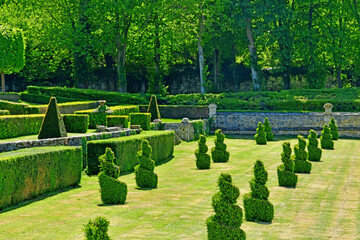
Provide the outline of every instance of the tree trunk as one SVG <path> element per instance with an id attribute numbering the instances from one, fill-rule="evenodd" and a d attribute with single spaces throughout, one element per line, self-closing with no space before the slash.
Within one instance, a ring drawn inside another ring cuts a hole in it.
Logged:
<path id="1" fill-rule="evenodd" d="M 260 85 L 259 83 L 260 79 L 260 75 L 258 71 L 257 54 L 257 53 L 253 36 L 252 32 L 251 23 L 251 19 L 249 18 L 246 19 L 246 23 L 247 37 L 249 42 L 248 45 L 250 56 L 251 72 L 252 76 L 252 80 L 253 88 L 255 91 L 260 89 Z"/>
<path id="2" fill-rule="evenodd" d="M 338 87 L 338 88 L 342 88 L 343 87 L 342 85 L 341 70 L 341 65 L 339 65 L 339 67 L 337 69 L 337 75 L 336 79 Z"/>
<path id="3" fill-rule="evenodd" d="M 199 57 L 199 64 L 200 82 L 200 90 L 201 94 L 205 94 L 206 93 L 205 88 L 205 72 L 204 74 L 205 62 L 203 49 L 202 42 L 202 37 L 205 30 L 204 21 L 204 17 L 202 14 L 199 18 L 199 31 L 197 44 Z"/>
<path id="4" fill-rule="evenodd" d="M 115 16 L 116 41 L 117 55 L 116 59 L 117 69 L 117 79 L 116 90 L 120 92 L 125 93 L 127 89 L 127 85 L 126 72 L 125 65 L 126 49 L 127 45 L 126 42 L 129 28 L 130 24 L 130 18 L 126 26 L 122 33 L 123 37 L 122 39 L 121 37 L 120 24 L 120 18 L 119 13 L 116 13 Z"/>
<path id="5" fill-rule="evenodd" d="M 1 80 L 2 88 L 2 92 L 5 92 L 5 77 L 4 72 L 1 72 Z"/>
<path id="6" fill-rule="evenodd" d="M 214 83 L 216 91 L 217 92 L 219 92 L 220 88 L 220 82 L 219 84 L 220 78 L 220 53 L 219 49 L 214 49 L 213 56 L 214 54 Z"/>
<path id="7" fill-rule="evenodd" d="M 236 67 L 236 53 L 235 44 L 232 45 L 233 57 L 233 66 L 232 70 L 233 80 L 234 88 L 235 92 L 238 92 L 239 90 L 239 85 L 237 80 Z"/>

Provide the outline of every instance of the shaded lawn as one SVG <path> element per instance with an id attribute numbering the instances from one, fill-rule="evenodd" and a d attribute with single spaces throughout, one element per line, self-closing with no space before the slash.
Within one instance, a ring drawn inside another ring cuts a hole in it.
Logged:
<path id="1" fill-rule="evenodd" d="M 167 163 L 156 167 L 155 171 L 159 177 L 158 189 L 144 191 L 136 188 L 134 174 L 122 175 L 119 180 L 126 182 L 128 186 L 127 204 L 123 205 L 101 206 L 97 177 L 90 177 L 83 175 L 81 187 L 58 193 L 37 201 L 31 201 L 0 214 L 0 239 L 84 239 L 82 228 L 89 218 L 93 219 L 97 216 L 104 216 L 110 220 L 109 235 L 114 239 L 207 239 L 205 219 L 212 214 L 211 196 L 218 191 L 216 183 L 220 172 L 231 173 L 235 185 L 239 187 L 241 193 L 238 203 L 243 208 L 242 198 L 245 193 L 250 191 L 248 182 L 253 176 L 252 169 L 254 161 L 258 159 L 263 161 L 269 174 L 267 185 L 270 191 L 270 200 L 275 206 L 275 217 L 272 224 L 263 224 L 244 221 L 241 227 L 246 233 L 248 239 L 360 239 L 360 171 L 358 150 L 360 146 L 360 140 L 340 140 L 335 143 L 336 150 L 323 150 L 322 162 L 314 162 L 311 174 L 300 174 L 297 189 L 288 189 L 277 186 L 276 168 L 281 162 L 280 157 L 282 140 L 268 143 L 265 147 L 256 145 L 252 139 L 226 139 L 230 153 L 230 162 L 213 164 L 210 170 L 197 170 L 195 166 L 194 150 L 197 146 L 197 142 L 183 143 L 175 148 L 175 158 Z M 214 137 L 209 137 L 207 146 L 212 147 Z M 285 139 L 293 146 L 297 139 Z"/>

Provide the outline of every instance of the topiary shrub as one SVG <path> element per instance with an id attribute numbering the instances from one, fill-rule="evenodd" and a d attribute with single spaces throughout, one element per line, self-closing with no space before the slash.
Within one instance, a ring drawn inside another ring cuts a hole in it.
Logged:
<path id="1" fill-rule="evenodd" d="M 331 130 L 332 140 L 338 140 L 339 138 L 338 126 L 336 124 L 334 119 L 333 117 L 329 123 L 329 126 Z"/>
<path id="2" fill-rule="evenodd" d="M 135 166 L 135 174 L 137 186 L 141 188 L 157 188 L 158 178 L 157 174 L 154 173 L 155 163 L 150 157 L 151 157 L 152 148 L 151 147 L 148 141 L 144 139 L 141 144 L 141 149 L 137 154 L 139 165 Z"/>
<path id="3" fill-rule="evenodd" d="M 108 127 L 113 127 L 120 126 L 124 128 L 128 128 L 129 126 L 129 116 L 108 115 L 106 118 L 107 126 Z"/>
<path id="4" fill-rule="evenodd" d="M 198 169 L 209 169 L 210 167 L 210 156 L 208 153 L 207 155 L 208 147 L 206 144 L 206 138 L 204 135 L 200 135 L 200 140 L 199 138 L 198 144 L 199 148 L 195 150 L 196 161 L 196 165 Z"/>
<path id="5" fill-rule="evenodd" d="M 212 197 L 212 205 L 215 211 L 215 215 L 210 216 L 206 221 L 209 240 L 216 239 L 223 239 L 242 240 L 246 239 L 246 235 L 244 231 L 240 227 L 242 223 L 242 216 L 243 218 L 242 210 L 236 203 L 240 193 L 238 188 L 232 184 L 231 175 L 222 173 L 218 180 L 218 185 L 221 191 L 217 193 Z"/>
<path id="6" fill-rule="evenodd" d="M 292 159 L 291 158 L 291 149 L 289 141 L 282 144 L 283 148 L 283 153 L 281 153 L 281 159 L 283 163 L 279 166 L 278 166 L 277 170 L 279 186 L 292 187 L 296 188 L 297 180 L 297 176 L 294 172 L 294 163 Z"/>
<path id="7" fill-rule="evenodd" d="M 267 117 L 265 117 L 265 121 L 264 124 L 266 136 L 267 141 L 273 141 L 274 135 L 271 131 L 272 130 L 270 124 L 270 122 L 269 122 Z"/>
<path id="8" fill-rule="evenodd" d="M 227 147 L 225 143 L 224 144 L 225 135 L 223 134 L 221 129 L 217 129 L 215 132 L 216 137 L 214 143 L 215 141 L 215 147 L 212 148 L 211 151 L 213 162 L 228 162 L 229 160 L 229 152 L 227 151 L 226 150 Z"/>
<path id="9" fill-rule="evenodd" d="M 109 221 L 104 217 L 97 217 L 94 221 L 90 220 L 89 221 L 84 227 L 84 229 L 86 240 L 110 240 L 110 238 L 107 233 L 108 231 Z"/>
<path id="10" fill-rule="evenodd" d="M 256 130 L 257 134 L 255 134 L 255 137 L 254 135 L 257 144 L 260 145 L 266 145 L 267 143 L 267 138 L 266 134 L 265 129 L 261 122 L 259 122 Z"/>
<path id="11" fill-rule="evenodd" d="M 100 167 L 101 171 L 98 176 L 99 180 L 100 186 L 101 199 L 104 204 L 124 204 L 126 200 L 127 192 L 127 186 L 125 183 L 121 182 L 117 179 L 120 175 L 120 171 L 119 167 L 114 164 L 114 157 L 115 159 L 114 153 L 110 148 L 106 148 L 105 154 L 99 157 Z"/>
<path id="12" fill-rule="evenodd" d="M 293 156 L 294 162 L 294 172 L 297 173 L 310 173 L 311 171 L 312 164 L 308 161 L 307 162 L 308 155 L 306 151 L 305 152 L 306 145 L 306 141 L 304 137 L 300 135 L 297 136 L 298 140 L 298 145 L 297 143 L 294 147 L 295 156 Z"/>
<path id="13" fill-rule="evenodd" d="M 263 163 L 259 160 L 256 160 L 254 167 L 254 178 L 250 181 L 251 193 L 245 194 L 244 197 L 244 202 L 245 218 L 247 221 L 251 221 L 272 222 L 274 215 L 274 208 L 272 204 L 268 201 L 269 193 L 268 189 L 265 185 L 268 178 L 268 174 L 264 167 Z"/>
<path id="14" fill-rule="evenodd" d="M 89 121 L 89 116 L 84 114 L 85 115 L 71 114 L 64 114 L 63 117 L 64 124 L 67 132 L 74 133 L 86 133 L 88 129 Z"/>
<path id="15" fill-rule="evenodd" d="M 321 133 L 320 141 L 322 150 L 323 149 L 334 149 L 334 142 L 333 142 L 330 128 L 325 124 Z"/>
<path id="16" fill-rule="evenodd" d="M 317 133 L 313 130 L 310 130 L 310 134 L 308 137 L 308 139 L 309 143 L 307 147 L 308 151 L 308 160 L 311 161 L 320 161 L 322 153 L 322 150 L 319 148 L 318 147 Z"/>
<path id="17" fill-rule="evenodd" d="M 151 97 L 147 111 L 147 113 L 151 113 L 151 121 L 154 121 L 156 119 L 161 119 L 160 113 L 157 101 L 157 99 L 155 95 L 152 95 Z"/>
<path id="18" fill-rule="evenodd" d="M 140 125 L 143 130 L 150 130 L 151 114 L 149 113 L 130 113 L 130 125 Z"/>

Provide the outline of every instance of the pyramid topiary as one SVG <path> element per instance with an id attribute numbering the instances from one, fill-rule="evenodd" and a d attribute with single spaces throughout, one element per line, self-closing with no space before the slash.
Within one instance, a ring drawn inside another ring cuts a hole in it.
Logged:
<path id="1" fill-rule="evenodd" d="M 100 167 L 100 172 L 98 176 L 99 180 L 100 186 L 101 199 L 104 204 L 124 204 L 126 200 L 127 192 L 127 185 L 117 179 L 120 175 L 120 171 L 119 167 L 114 164 L 114 153 L 110 148 L 106 148 L 105 154 L 99 157 Z"/>
<path id="2" fill-rule="evenodd" d="M 67 137 L 67 133 L 66 130 L 60 111 L 58 107 L 56 98 L 51 96 L 46 113 L 44 118 L 38 135 L 38 139 L 55 138 L 63 137 Z"/>
<path id="3" fill-rule="evenodd" d="M 333 117 L 329 123 L 329 126 L 331 130 L 332 140 L 338 140 L 339 138 L 338 126 L 336 124 L 334 119 Z"/>
<path id="4" fill-rule="evenodd" d="M 268 189 L 265 185 L 268 178 L 268 174 L 264 167 L 263 163 L 259 160 L 256 160 L 254 167 L 254 178 L 250 181 L 251 193 L 244 194 L 244 202 L 245 218 L 247 221 L 251 221 L 272 222 L 274 215 L 274 208 L 272 204 L 268 201 L 269 193 Z"/>
<path id="5" fill-rule="evenodd" d="M 274 135 L 271 131 L 272 130 L 270 124 L 270 122 L 269 122 L 267 117 L 265 117 L 265 121 L 264 124 L 266 136 L 267 141 L 273 141 Z"/>
<path id="6" fill-rule="evenodd" d="M 281 153 L 281 159 L 283 163 L 279 166 L 278 166 L 277 170 L 279 186 L 292 187 L 296 188 L 297 180 L 297 176 L 294 172 L 294 163 L 292 159 L 291 158 L 291 149 L 289 141 L 282 144 L 283 148 L 283 153 Z"/>
<path id="7" fill-rule="evenodd" d="M 89 221 L 84 227 L 84 229 L 86 240 L 110 240 L 110 236 L 109 238 L 107 231 L 108 232 L 109 221 L 104 217 L 97 217 L 94 221 L 90 220 Z"/>
<path id="8" fill-rule="evenodd" d="M 161 119 L 160 113 L 158 105 L 156 96 L 154 95 L 152 95 L 150 100 L 148 110 L 147 108 L 147 113 L 151 113 L 151 121 L 154 121 L 156 119 Z"/>
<path id="9" fill-rule="evenodd" d="M 297 173 L 310 173 L 312 165 L 308 160 L 307 162 L 308 155 L 306 151 L 305 152 L 306 145 L 306 141 L 304 137 L 300 135 L 298 135 L 298 145 L 297 143 L 294 147 L 295 156 L 293 156 L 294 162 L 294 172 Z"/>
<path id="10" fill-rule="evenodd" d="M 309 161 L 320 161 L 322 153 L 322 150 L 319 148 L 318 147 L 317 133 L 313 130 L 310 130 L 310 134 L 308 137 L 308 139 L 309 143 L 307 147 L 308 151 L 308 157 Z"/>
<path id="11" fill-rule="evenodd" d="M 257 144 L 260 145 L 266 145 L 267 143 L 267 139 L 265 129 L 261 122 L 259 122 L 256 130 L 257 134 L 255 134 L 255 137 L 254 135 Z"/>
<path id="12" fill-rule="evenodd" d="M 200 140 L 199 138 L 198 144 L 199 148 L 195 150 L 196 161 L 196 165 L 198 169 L 209 169 L 210 167 L 210 156 L 211 155 L 207 154 L 208 148 L 206 144 L 206 138 L 204 135 L 200 135 Z"/>
<path id="13" fill-rule="evenodd" d="M 141 149 L 137 154 L 139 165 L 135 166 L 135 174 L 137 186 L 141 188 L 157 188 L 158 178 L 157 174 L 154 173 L 155 163 L 150 157 L 151 157 L 152 148 L 151 147 L 148 141 L 146 139 L 142 141 L 141 145 Z"/>
<path id="14" fill-rule="evenodd" d="M 216 137 L 214 143 L 215 141 L 215 147 L 212 148 L 211 151 L 213 162 L 227 162 L 229 159 L 229 152 L 227 151 L 226 150 L 227 147 L 225 143 L 224 144 L 225 135 L 223 134 L 221 129 L 217 129 L 215 132 Z"/>
<path id="15" fill-rule="evenodd" d="M 236 203 L 237 199 L 240 194 L 239 189 L 235 186 L 232 183 L 231 175 L 222 173 L 218 180 L 218 184 L 220 191 L 213 196 L 212 201 L 212 205 L 215 211 L 215 215 L 210 216 L 206 221 L 209 240 L 218 239 L 224 239 L 241 240 L 246 239 L 246 235 L 244 231 L 240 227 L 242 223 L 242 210 Z"/>
<path id="16" fill-rule="evenodd" d="M 323 149 L 334 149 L 334 143 L 332 139 L 332 136 L 330 132 L 331 131 L 329 127 L 325 124 L 321 133 L 320 141 L 322 150 Z"/>

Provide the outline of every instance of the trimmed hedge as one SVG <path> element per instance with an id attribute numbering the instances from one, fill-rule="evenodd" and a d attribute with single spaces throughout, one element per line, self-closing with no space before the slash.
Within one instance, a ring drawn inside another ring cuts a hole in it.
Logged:
<path id="1" fill-rule="evenodd" d="M 130 116 L 130 125 L 140 125 L 143 130 L 150 130 L 151 117 L 151 113 L 132 113 L 128 116 Z"/>
<path id="2" fill-rule="evenodd" d="M 323 131 L 322 129 L 320 140 L 322 150 L 323 149 L 334 149 L 334 141 L 332 139 L 331 131 L 329 127 L 325 124 L 323 127 Z"/>
<path id="3" fill-rule="evenodd" d="M 38 134 L 43 121 L 44 115 L 42 114 L 35 114 L 33 115 L 20 115 L 0 116 L 0 139 L 14 138 L 15 137 L 29 135 Z"/>
<path id="4" fill-rule="evenodd" d="M 141 143 L 141 149 L 142 150 L 138 151 L 137 156 L 139 164 L 134 168 L 135 172 L 135 177 L 137 186 L 140 188 L 157 188 L 158 181 L 158 177 L 156 173 L 154 173 L 155 166 L 155 162 L 151 159 L 151 155 L 152 149 L 149 143 L 146 139 L 143 139 Z"/>
<path id="5" fill-rule="evenodd" d="M 64 114 L 62 115 L 65 126 L 67 132 L 74 133 L 86 133 L 88 129 L 89 121 L 89 116 L 84 114 L 85 115 L 73 114 Z"/>
<path id="6" fill-rule="evenodd" d="M 68 147 L 61 146 L 57 147 L 47 147 L 24 149 L 4 153 L 0 153 L 0 209 L 37 196 L 46 192 L 62 189 L 80 183 L 82 166 L 82 152 L 81 147 Z"/>
<path id="7" fill-rule="evenodd" d="M 279 186 L 291 187 L 295 188 L 297 184 L 298 177 L 297 176 L 294 172 L 294 162 L 291 158 L 291 149 L 290 144 L 291 143 L 287 142 L 282 143 L 283 151 L 281 154 L 281 159 L 283 163 L 279 166 L 278 166 L 277 170 L 278 180 Z"/>
<path id="8" fill-rule="evenodd" d="M 334 118 L 331 118 L 331 121 L 329 123 L 330 131 L 331 129 L 332 140 L 338 140 L 339 138 L 338 126 L 337 126 L 335 121 Z"/>
<path id="9" fill-rule="evenodd" d="M 310 173 L 311 171 L 312 165 L 308 160 L 307 162 L 308 157 L 308 153 L 305 151 L 306 145 L 306 141 L 304 137 L 300 135 L 297 136 L 298 141 L 298 145 L 297 143 L 294 147 L 295 156 L 293 156 L 294 162 L 294 172 L 297 173 Z"/>
<path id="10" fill-rule="evenodd" d="M 72 102 L 62 103 L 58 104 L 60 111 L 63 114 L 74 114 L 75 111 L 77 111 L 93 109 L 99 106 L 99 103 L 94 101 L 75 101 L 77 102 Z M 45 113 L 47 108 L 47 105 L 38 105 L 33 107 L 39 109 L 39 113 Z"/>
<path id="11" fill-rule="evenodd" d="M 273 141 L 274 138 L 274 134 L 271 132 L 272 128 L 271 129 L 270 123 L 267 117 L 265 117 L 264 125 L 265 129 L 266 137 L 267 141 Z"/>
<path id="12" fill-rule="evenodd" d="M 158 105 L 160 113 L 162 118 L 179 119 L 186 118 L 184 117 L 191 119 L 207 119 L 209 116 L 209 111 L 208 106 L 203 106 L 183 105 Z M 148 106 L 146 105 L 140 105 L 139 108 L 140 108 L 140 112 L 147 112 Z"/>
<path id="13" fill-rule="evenodd" d="M 226 152 L 227 146 L 224 142 L 225 136 L 224 134 L 223 134 L 221 129 L 217 129 L 215 132 L 215 133 L 216 136 L 214 141 L 216 146 L 211 149 L 211 155 L 214 163 L 223 162 L 228 162 L 229 160 L 230 153 L 227 151 Z"/>
<path id="14" fill-rule="evenodd" d="M 36 114 L 40 113 L 38 108 L 34 107 L 24 103 L 19 103 L 2 100 L 0 100 L 0 109 L 4 109 L 9 111 L 10 113 L 10 115 L 14 115 L 31 114 Z"/>
<path id="15" fill-rule="evenodd" d="M 7 110 L 0 110 L 0 115 L 10 115 L 10 112 Z"/>
<path id="16" fill-rule="evenodd" d="M 309 143 L 307 147 L 308 151 L 308 155 L 309 161 L 320 161 L 322 153 L 322 150 L 319 148 L 318 147 L 317 133 L 313 130 L 310 130 L 310 134 L 308 135 L 308 139 Z"/>
<path id="17" fill-rule="evenodd" d="M 86 240 L 110 240 L 110 238 L 107 232 L 108 232 L 109 221 L 104 217 L 97 217 L 94 221 L 90 220 L 89 221 L 84 227 L 85 236 Z"/>
<path id="18" fill-rule="evenodd" d="M 198 149 L 195 150 L 196 161 L 196 165 L 198 169 L 209 169 L 211 161 L 210 156 L 208 153 L 207 155 L 208 147 L 206 144 L 206 136 L 202 135 L 200 135 L 200 138 L 198 142 Z"/>
<path id="19" fill-rule="evenodd" d="M 99 173 L 99 164 L 98 157 L 104 154 L 106 148 L 110 147 L 115 154 L 115 164 L 120 167 L 122 172 L 126 172 L 133 171 L 134 167 L 138 164 L 137 153 L 140 149 L 141 143 L 143 139 L 147 139 L 152 147 L 152 155 L 151 157 L 157 164 L 168 159 L 173 155 L 174 147 L 174 131 L 149 131 L 136 135 L 97 141 L 89 141 L 87 144 L 87 173 L 91 175 Z"/>
<path id="20" fill-rule="evenodd" d="M 46 104 L 48 103 L 51 97 L 52 96 L 47 95 L 43 95 L 33 94 L 26 92 L 21 92 L 20 95 L 20 99 L 23 101 L 31 103 Z M 68 98 L 56 96 L 59 103 L 60 103 L 72 102 L 77 101 L 82 99 L 71 98 Z"/>
<path id="21" fill-rule="evenodd" d="M 106 122 L 106 126 L 109 127 L 121 126 L 125 128 L 128 128 L 129 126 L 129 116 L 121 116 L 111 115 L 107 115 Z"/>
<path id="22" fill-rule="evenodd" d="M 259 122 L 257 126 L 256 132 L 258 133 L 254 135 L 254 139 L 255 138 L 257 144 L 260 145 L 266 145 L 267 143 L 267 134 L 266 134 L 264 125 L 260 122 Z"/>

